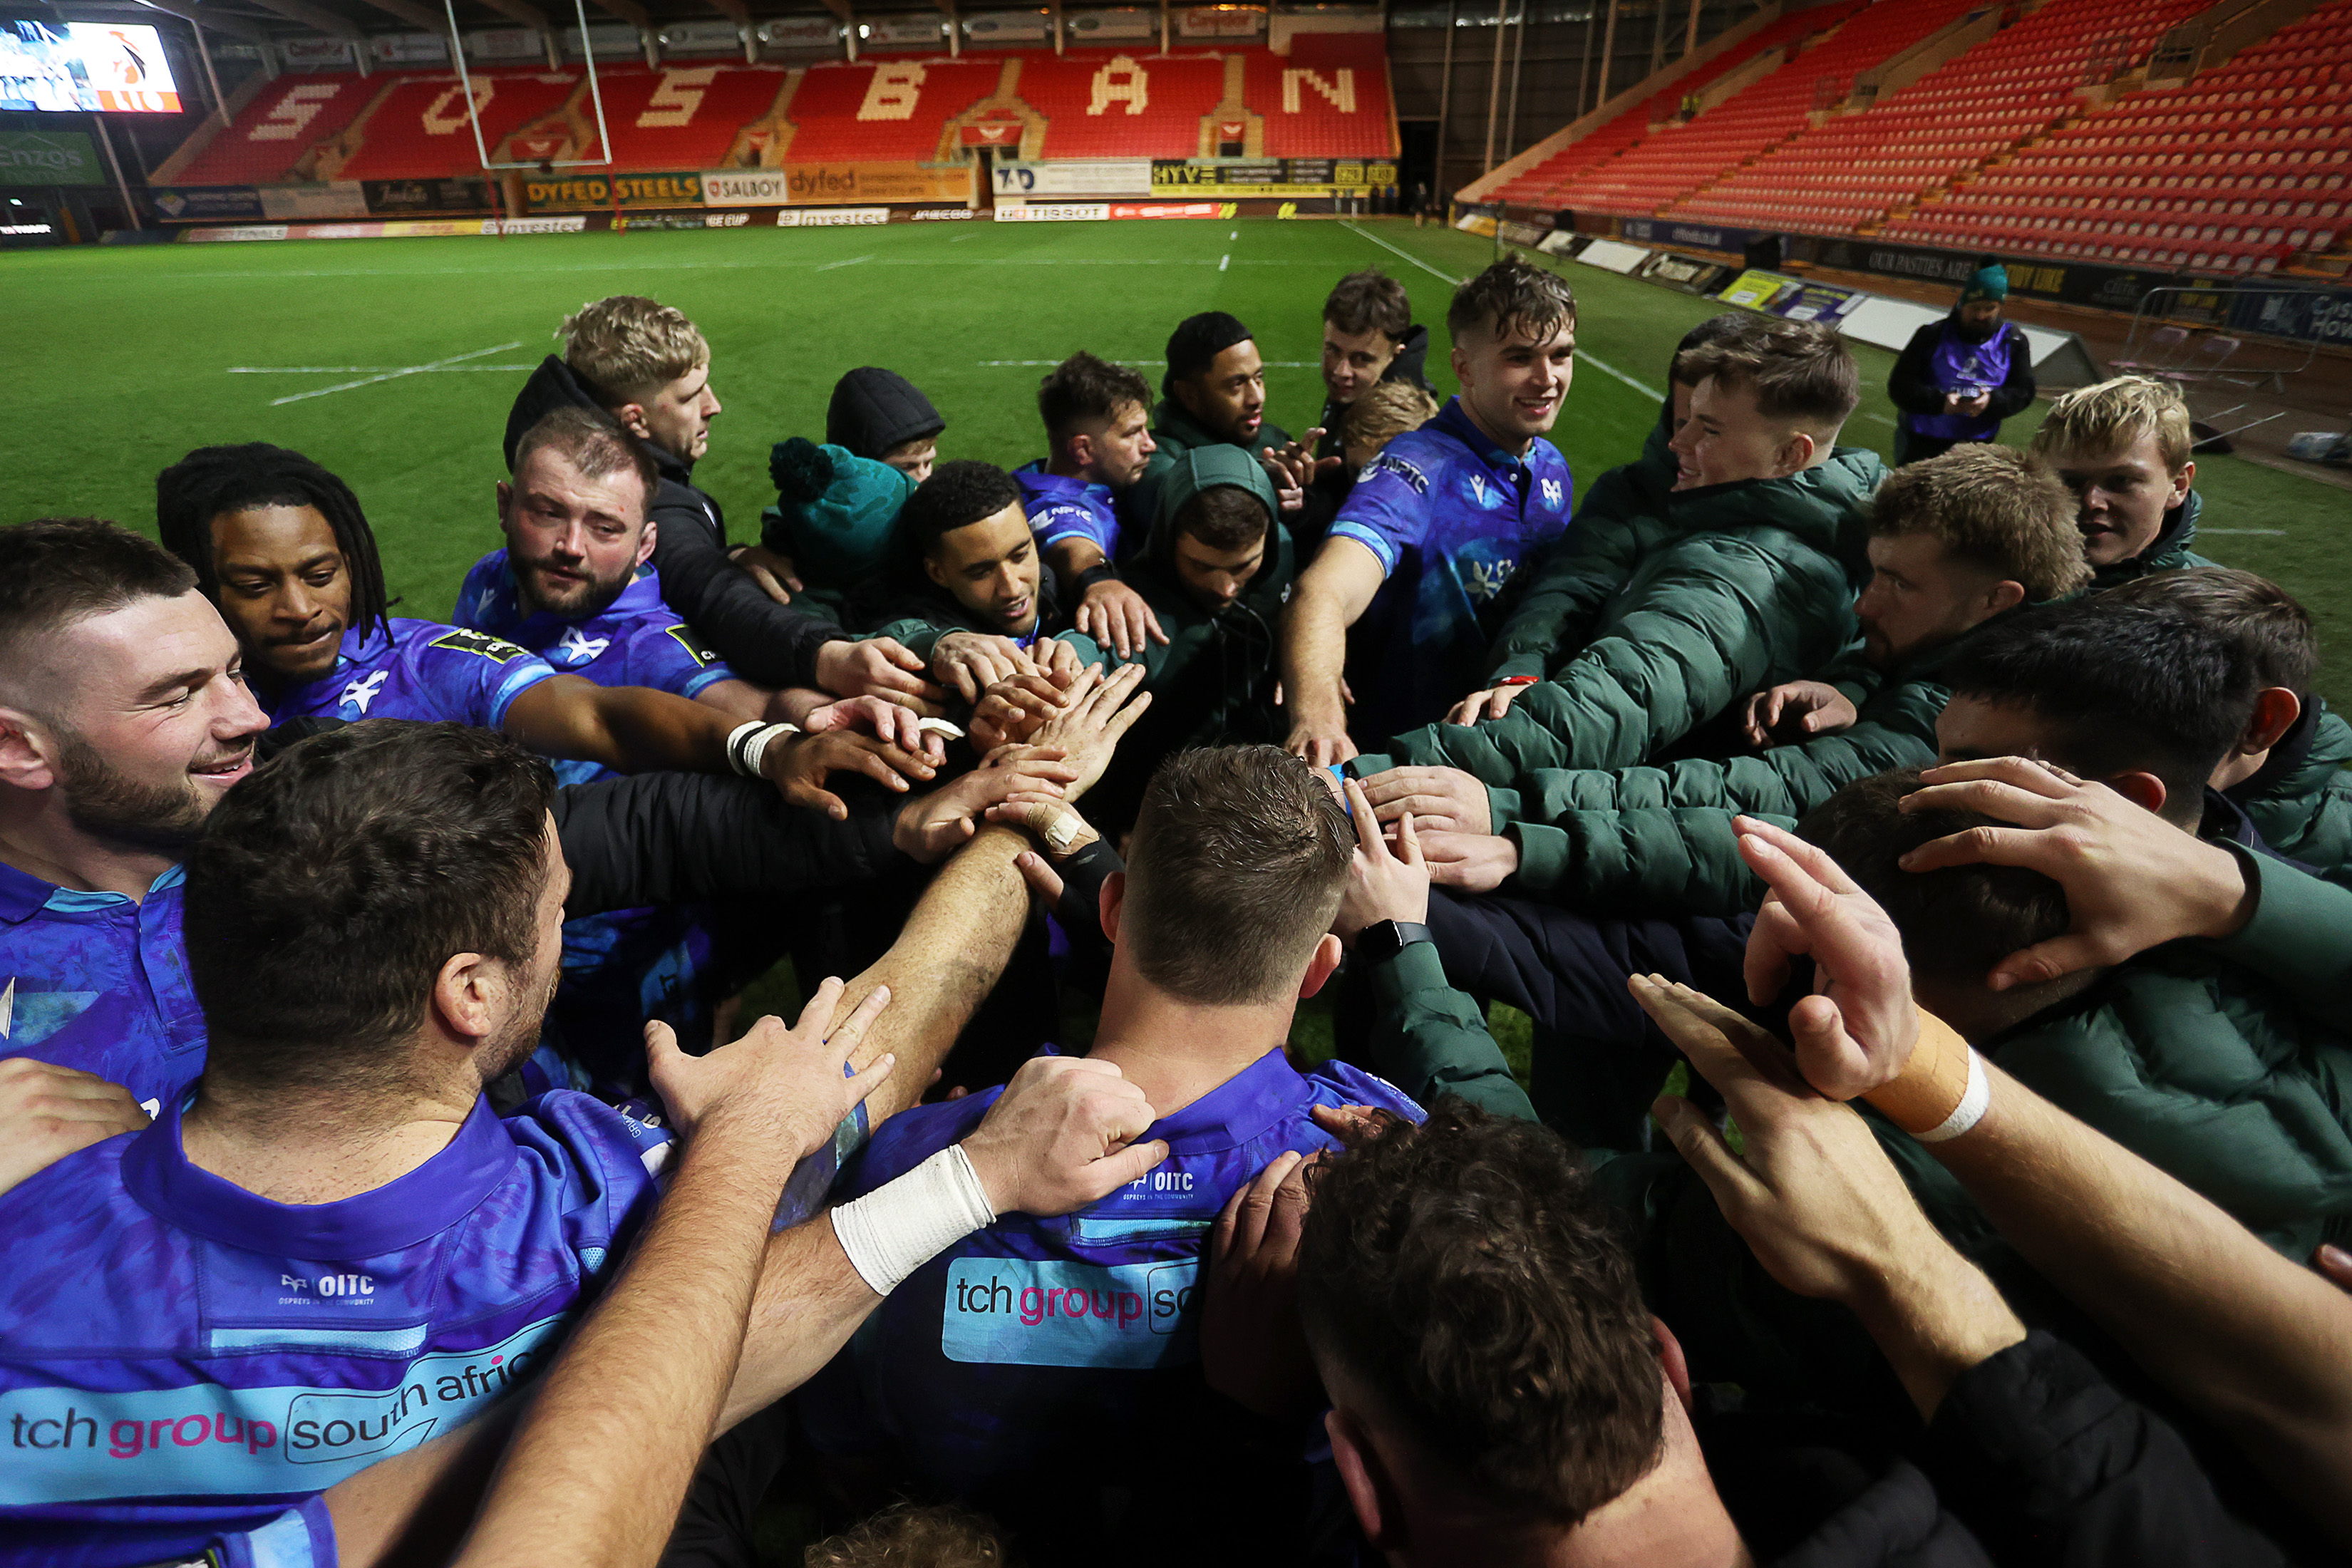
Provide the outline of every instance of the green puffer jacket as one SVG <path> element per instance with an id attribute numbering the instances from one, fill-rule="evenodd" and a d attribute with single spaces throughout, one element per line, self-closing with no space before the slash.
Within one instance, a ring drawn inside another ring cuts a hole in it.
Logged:
<path id="1" fill-rule="evenodd" d="M 2352 759 L 2352 726 L 2316 698 L 2309 698 L 2305 715 L 2273 750 L 2260 772 L 2224 793 L 2245 812 L 2266 844 L 2280 854 L 2308 866 L 2332 882 L 2352 889 L 2352 773 L 2345 770 Z"/>
<path id="2" fill-rule="evenodd" d="M 2303 1264 L 2319 1243 L 2352 1241 L 2352 1040 L 2343 1023 L 2352 1004 L 2352 893 L 2242 849 L 2249 879 L 2259 885 L 2257 913 L 2243 932 L 2218 943 L 2172 942 L 2122 965 L 2073 1001 L 2022 1025 L 1980 1048 L 2027 1086 L 2209 1197 L 2286 1256 Z M 1943 1168 L 1906 1139 L 1888 1142 L 1930 1216 L 1957 1239 L 1983 1227 L 1981 1213 Z"/>
<path id="3" fill-rule="evenodd" d="M 1545 677 L 1557 648 L 1583 647 L 1603 605 L 1627 582 L 1638 562 L 1675 536 L 1667 513 L 1667 498 L 1677 475 L 1677 461 L 1666 445 L 1668 434 L 1663 420 L 1651 430 L 1638 460 L 1606 472 L 1590 488 L 1566 532 L 1537 566 L 1525 595 L 1498 634 L 1489 656 L 1492 677 Z"/>
<path id="4" fill-rule="evenodd" d="M 2157 572 L 2210 566 L 2219 564 L 2191 551 L 2201 510 L 2201 496 L 2192 489 L 2179 506 L 2168 511 L 2158 535 L 2139 555 L 2095 568 L 2088 592 L 2096 593 Z"/>
<path id="5" fill-rule="evenodd" d="M 1641 763 L 1723 713 L 1738 697 L 1828 666 L 1855 634 L 1853 604 L 1866 565 L 1862 510 L 1887 469 L 1873 451 L 1840 447 L 1827 462 L 1786 479 L 1744 482 L 1675 494 L 1669 508 L 1675 536 L 1647 553 L 1599 612 L 1591 641 L 1559 654 L 1551 678 L 1526 689 L 1505 717 L 1469 726 L 1434 724 L 1396 738 L 1392 758 L 1368 754 L 1353 765 L 1361 777 L 1402 763 L 1461 767 L 1493 786 L 1510 786 L 1519 775 L 1541 768 L 1626 768 Z"/>
<path id="6" fill-rule="evenodd" d="M 1489 788 L 1494 830 L 1514 838 L 1521 859 L 1512 889 L 1592 913 L 1728 916 L 1755 907 L 1758 887 L 1736 848 L 1730 816 L 1738 812 L 1785 825 L 1805 815 L 1847 784 L 1886 771 L 1931 765 L 1937 758 L 1936 723 L 1950 693 L 1937 677 L 1965 637 L 1929 651 L 1867 687 L 1839 683 L 1862 692 L 1856 722 L 1843 731 L 1720 762 L 1695 759 L 1615 771 L 1541 769 L 1521 776 L 1516 788 Z M 1843 663 L 1815 678 L 1828 679 L 1850 668 Z"/>

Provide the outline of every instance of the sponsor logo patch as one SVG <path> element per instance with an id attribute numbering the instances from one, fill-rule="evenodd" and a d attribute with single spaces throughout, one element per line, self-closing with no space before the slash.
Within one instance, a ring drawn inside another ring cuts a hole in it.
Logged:
<path id="1" fill-rule="evenodd" d="M 961 1258 L 952 1264 L 944 1288 L 941 1351 L 948 1359 L 962 1363 L 1142 1369 L 1196 1361 L 1201 1266 L 1197 1258 L 1112 1267 L 1013 1258 Z"/>

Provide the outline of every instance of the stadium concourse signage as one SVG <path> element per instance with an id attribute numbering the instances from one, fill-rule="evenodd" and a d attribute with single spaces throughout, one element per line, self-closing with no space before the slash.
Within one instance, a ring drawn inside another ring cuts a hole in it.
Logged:
<path id="1" fill-rule="evenodd" d="M 1178 203 L 1087 202 L 1011 204 L 999 205 L 992 214 L 1000 222 L 1108 221 L 1111 220 L 1231 218 L 1244 215 L 1244 204 L 1234 202 L 1199 201 Z M 1262 213 L 1251 213 L 1246 216 L 1266 216 Z M 1254 204 L 1267 207 L 1274 204 Z"/>
<path id="2" fill-rule="evenodd" d="M 1624 219 L 1619 226 L 1624 240 L 1646 245 L 1680 246 L 1717 251 L 1741 252 L 1757 238 L 1766 237 L 1769 232 L 1665 220 Z"/>
<path id="3" fill-rule="evenodd" d="M 1164 196 L 1190 191 L 1229 196 L 1319 196 L 1359 193 L 1396 185 L 1397 171 L 1394 163 L 1360 160 L 1307 159 L 1212 160 L 1153 160 L 1150 174 L 1151 195 Z"/>
<path id="4" fill-rule="evenodd" d="M 77 132 L 0 132 L 0 186 L 55 185 L 59 186 L 104 185 L 108 179 L 90 137 Z"/>
<path id="5" fill-rule="evenodd" d="M 156 214 L 168 222 L 218 222 L 264 218 L 258 188 L 251 186 L 208 186 L 205 187 L 152 187 L 148 195 Z"/>
<path id="6" fill-rule="evenodd" d="M 784 167 L 706 171 L 698 176 L 703 202 L 711 207 L 855 206 L 908 204 L 968 203 L 972 194 L 972 174 L 968 167 L 940 168 L 914 163 L 902 163 L 788 165 Z"/>

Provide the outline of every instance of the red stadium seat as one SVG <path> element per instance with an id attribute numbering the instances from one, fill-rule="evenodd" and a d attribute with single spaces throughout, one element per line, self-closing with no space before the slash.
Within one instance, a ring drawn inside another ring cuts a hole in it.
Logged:
<path id="1" fill-rule="evenodd" d="M 946 121 L 995 91 L 1002 67 L 996 57 L 953 60 L 929 55 L 919 58 L 824 63 L 809 68 L 793 100 L 788 118 L 796 129 L 784 156 L 789 163 L 928 161 L 937 156 Z"/>
<path id="2" fill-rule="evenodd" d="M 456 73 L 436 71 L 411 77 L 382 94 L 356 127 L 360 145 L 339 171 L 343 179 L 401 179 L 446 176 L 480 167 L 463 89 Z M 484 147 L 493 149 L 511 132 L 562 106 L 585 78 L 580 73 L 473 73 L 473 98 Z"/>
<path id="3" fill-rule="evenodd" d="M 1188 158 L 1199 155 L 1201 122 L 1224 100 L 1223 56 L 1214 53 L 1157 54 L 1140 47 L 1131 52 L 1109 49 L 1072 50 L 1059 58 L 1047 53 L 1024 56 L 1018 87 L 1021 99 L 1047 118 L 1043 153 L 1048 158 L 1128 157 Z"/>
<path id="4" fill-rule="evenodd" d="M 263 90 L 178 174 L 178 184 L 195 185 L 278 182 L 291 178 L 294 164 L 314 146 L 343 129 L 387 83 L 385 77 L 340 73 L 287 74 Z"/>
<path id="5" fill-rule="evenodd" d="M 1244 103 L 1265 121 L 1265 155 L 1271 157 L 1390 158 L 1396 155 L 1384 40 L 1380 34 L 1305 34 L 1296 35 L 1288 58 L 1266 51 L 1248 50 L 1244 78 Z"/>
<path id="6" fill-rule="evenodd" d="M 782 68 L 680 64 L 657 71 L 603 71 L 598 75 L 605 118 L 616 150 L 613 166 L 621 171 L 690 171 L 719 167 L 741 127 L 766 115 L 786 78 Z M 583 102 L 582 113 L 593 125 L 593 115 Z M 584 156 L 600 155 L 593 143 Z"/>

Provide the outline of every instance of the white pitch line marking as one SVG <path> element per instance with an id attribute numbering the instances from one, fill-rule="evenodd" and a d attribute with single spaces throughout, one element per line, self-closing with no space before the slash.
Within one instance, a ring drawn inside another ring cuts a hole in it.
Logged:
<path id="1" fill-rule="evenodd" d="M 269 406 L 277 406 L 414 374 L 439 371 L 464 362 L 521 347 L 521 341 L 516 341 L 419 365 L 406 367 L 322 388 L 272 399 Z"/>
<path id="2" fill-rule="evenodd" d="M 818 266 L 814 270 L 821 272 L 856 265 L 872 260 L 875 257 L 868 255 L 838 260 Z"/>
<path id="3" fill-rule="evenodd" d="M 404 367 L 372 365 L 361 366 L 228 367 L 225 374 L 362 374 L 403 371 Z M 530 364 L 462 364 L 441 367 L 436 373 L 509 372 L 530 370 L 536 367 Z"/>
<path id="4" fill-rule="evenodd" d="M 1227 268 L 1231 260 L 1230 253 L 1221 258 L 1218 266 L 1219 272 L 1223 273 Z"/>
<path id="5" fill-rule="evenodd" d="M 2290 531 L 2279 529 L 2209 528 L 2200 530 L 2201 533 L 2211 535 L 2242 535 L 2280 537 L 2286 536 Z"/>
<path id="6" fill-rule="evenodd" d="M 988 360 L 975 363 L 981 367 L 1053 367 L 1061 364 L 1064 361 L 1029 360 Z M 1267 368 L 1319 368 L 1319 362 L 1262 362 Z M 1164 364 L 1164 361 L 1156 358 L 1139 359 L 1132 361 L 1115 361 L 1111 363 L 1140 366 L 1156 366 Z"/>

